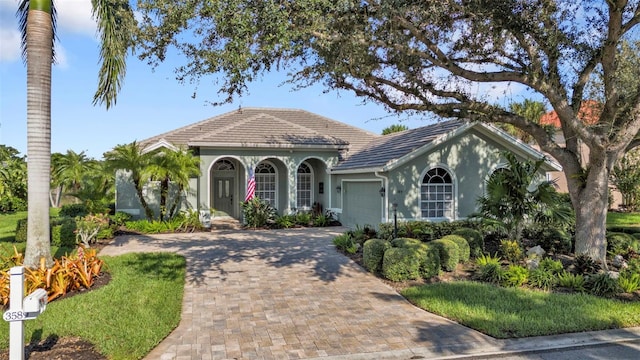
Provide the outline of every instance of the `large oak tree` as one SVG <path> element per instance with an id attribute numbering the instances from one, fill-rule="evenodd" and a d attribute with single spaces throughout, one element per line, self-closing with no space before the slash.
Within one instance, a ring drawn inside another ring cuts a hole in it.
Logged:
<path id="1" fill-rule="evenodd" d="M 576 251 L 603 261 L 606 254 L 605 226 L 607 206 L 607 182 L 612 165 L 633 145 L 640 128 L 640 82 L 623 97 L 618 90 L 615 81 L 622 40 L 638 37 L 640 15 L 639 0 L 578 1 L 572 0 L 442 0 L 435 1 L 381 0 L 301 0 L 279 1 L 249 0 L 203 1 L 140 0 L 137 5 L 143 17 L 139 40 L 143 46 L 142 57 L 154 64 L 164 60 L 169 49 L 174 46 L 188 60 L 176 70 L 179 80 L 199 81 L 202 76 L 214 74 L 225 103 L 246 91 L 248 83 L 265 72 L 275 69 L 288 70 L 291 82 L 299 86 L 321 83 L 328 89 L 348 89 L 363 97 L 384 104 L 391 110 L 434 114 L 441 117 L 510 124 L 531 135 L 541 148 L 561 163 L 567 176 L 571 199 L 576 211 Z M 526 91 L 533 98 L 544 100 L 559 116 L 566 145 L 557 144 L 543 127 L 497 103 L 488 94 L 491 90 L 507 88 Z M 585 90 L 597 72 L 602 74 L 601 90 L 603 95 L 597 124 L 584 124 L 577 115 L 582 103 L 588 99 Z M 581 142 L 590 150 L 585 164 L 580 160 Z"/>

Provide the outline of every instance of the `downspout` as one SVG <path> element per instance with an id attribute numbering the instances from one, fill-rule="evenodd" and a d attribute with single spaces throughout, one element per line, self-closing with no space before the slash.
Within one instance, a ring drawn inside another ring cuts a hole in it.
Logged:
<path id="1" fill-rule="evenodd" d="M 388 186 L 389 182 L 388 177 L 380 174 L 379 171 L 375 171 L 374 174 L 377 177 L 382 179 L 385 190 L 383 202 L 383 222 L 385 223 L 389 222 L 388 205 L 388 200 L 389 188 Z"/>

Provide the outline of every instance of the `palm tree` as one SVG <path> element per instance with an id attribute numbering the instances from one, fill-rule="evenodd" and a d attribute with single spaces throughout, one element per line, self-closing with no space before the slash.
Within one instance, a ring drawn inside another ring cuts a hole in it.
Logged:
<path id="1" fill-rule="evenodd" d="M 27 146 L 28 168 L 28 213 L 27 242 L 24 265 L 35 268 L 43 257 L 48 267 L 53 263 L 50 248 L 49 217 L 49 201 L 51 157 L 51 66 L 54 60 L 54 47 L 56 14 L 53 0 L 22 0 L 19 5 L 17 14 L 20 20 L 20 28 L 22 39 L 23 58 L 27 66 Z M 98 23 L 98 29 L 101 35 L 101 56 L 102 64 L 99 75 L 99 84 L 94 99 L 94 104 L 105 104 L 107 109 L 116 102 L 116 97 L 125 74 L 125 58 L 132 39 L 132 29 L 135 24 L 128 0 L 92 0 L 93 14 Z"/>
<path id="2" fill-rule="evenodd" d="M 72 150 L 68 150 L 66 154 L 61 154 L 57 156 L 53 157 L 54 163 L 53 177 L 57 179 L 57 183 L 62 186 L 63 193 L 71 195 L 74 195 L 80 191 L 82 186 L 83 180 L 88 174 L 96 172 L 98 166 L 95 160 L 86 156 L 84 151 L 77 153 Z"/>
<path id="3" fill-rule="evenodd" d="M 143 153 L 141 147 L 135 141 L 129 144 L 118 145 L 112 150 L 104 154 L 104 158 L 106 163 L 106 167 L 112 171 L 128 171 L 130 178 L 134 185 L 137 196 L 145 212 L 145 215 L 148 220 L 152 220 L 155 215 L 143 195 L 143 188 L 150 178 L 151 153 Z"/>
<path id="4" fill-rule="evenodd" d="M 169 216 L 172 217 L 176 215 L 176 211 L 182 197 L 184 191 L 189 188 L 189 182 L 190 178 L 198 176 L 201 174 L 200 163 L 200 158 L 193 155 L 193 152 L 183 149 L 179 149 L 175 151 L 172 151 L 169 155 L 173 164 L 172 168 L 174 169 L 173 173 L 171 176 L 171 181 L 177 188 L 177 193 L 169 210 Z"/>
<path id="5" fill-rule="evenodd" d="M 505 151 L 503 155 L 508 163 L 508 167 L 496 170 L 488 179 L 486 185 L 486 194 L 478 199 L 481 216 L 492 224 L 504 229 L 512 239 L 520 241 L 525 223 L 538 219 L 558 223 L 565 223 L 571 220 L 571 212 L 560 199 L 551 181 L 542 181 L 538 182 L 540 166 L 544 163 L 544 159 L 536 161 L 519 161 L 514 154 Z M 549 216 L 557 217 L 552 220 L 548 220 Z"/>
<path id="6" fill-rule="evenodd" d="M 158 180 L 160 183 L 160 220 L 165 220 L 174 216 L 181 199 L 183 191 L 189 186 L 189 179 L 200 174 L 200 159 L 196 157 L 189 151 L 182 149 L 171 150 L 169 149 L 164 149 L 152 155 L 149 170 L 152 180 Z M 168 203 L 170 195 L 170 184 L 176 187 L 176 194 L 169 208 Z"/>

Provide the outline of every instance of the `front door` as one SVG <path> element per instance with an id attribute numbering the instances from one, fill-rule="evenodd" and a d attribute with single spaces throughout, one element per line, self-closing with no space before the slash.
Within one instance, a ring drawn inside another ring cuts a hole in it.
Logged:
<path id="1" fill-rule="evenodd" d="M 232 217 L 236 217 L 235 213 L 234 194 L 234 177 L 216 177 L 214 180 L 214 199 L 213 206 L 217 214 L 223 215 L 227 215 Z"/>

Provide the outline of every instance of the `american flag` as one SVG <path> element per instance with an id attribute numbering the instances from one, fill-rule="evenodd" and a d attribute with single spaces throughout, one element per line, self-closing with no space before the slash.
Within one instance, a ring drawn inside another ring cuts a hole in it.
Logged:
<path id="1" fill-rule="evenodd" d="M 249 177 L 246 194 L 245 201 L 246 202 L 252 199 L 255 195 L 255 191 L 256 185 L 254 171 L 250 169 Z"/>

